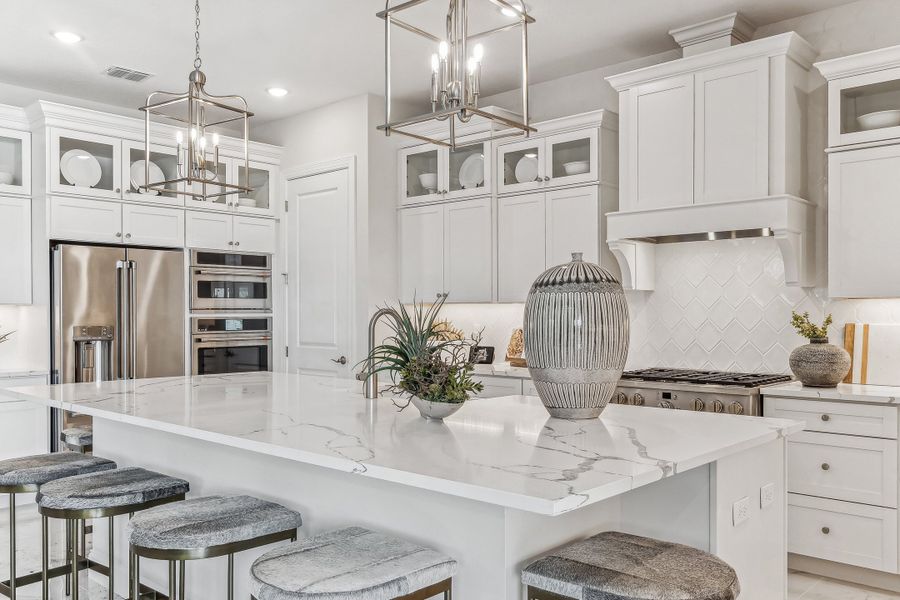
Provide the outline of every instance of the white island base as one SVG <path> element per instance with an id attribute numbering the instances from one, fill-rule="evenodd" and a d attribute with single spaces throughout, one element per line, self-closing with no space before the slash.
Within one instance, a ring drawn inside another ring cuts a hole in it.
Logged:
<path id="1" fill-rule="evenodd" d="M 94 416 L 94 452 L 126 466 L 141 466 L 190 480 L 192 495 L 250 494 L 282 503 L 303 513 L 301 538 L 352 524 L 383 530 L 438 549 L 459 561 L 453 596 L 465 600 L 523 600 L 520 569 L 543 553 L 568 542 L 606 530 L 618 530 L 688 544 L 718 555 L 737 569 L 742 589 L 741 600 L 770 600 L 786 596 L 785 485 L 785 436 L 800 428 L 792 421 L 611 405 L 600 420 L 580 422 L 549 419 L 537 399 L 518 397 L 473 401 L 444 423 L 424 421 L 411 409 L 400 413 L 384 398 L 373 412 L 352 382 L 302 384 L 296 375 L 201 377 L 20 388 L 11 394 Z M 222 558 L 187 562 L 188 598 L 225 597 L 226 560 Z M 248 598 L 248 566 L 265 549 L 242 553 L 236 557 L 236 597 Z M 167 590 L 165 563 L 144 559 L 141 563 L 142 583 Z M 94 559 L 106 563 L 105 522 L 95 520 Z M 126 593 L 127 557 L 117 552 L 117 593 Z M 733 524 L 733 504 L 746 498 L 745 521 Z M 117 521 L 117 537 L 124 549 L 127 537 L 125 519 Z"/>

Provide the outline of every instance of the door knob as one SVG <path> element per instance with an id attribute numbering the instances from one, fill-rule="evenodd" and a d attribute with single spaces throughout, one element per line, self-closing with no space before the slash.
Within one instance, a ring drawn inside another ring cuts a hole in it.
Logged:
<path id="1" fill-rule="evenodd" d="M 340 356 L 339 358 L 335 359 L 331 359 L 332 362 L 343 365 L 347 364 L 347 358 L 344 356 Z"/>

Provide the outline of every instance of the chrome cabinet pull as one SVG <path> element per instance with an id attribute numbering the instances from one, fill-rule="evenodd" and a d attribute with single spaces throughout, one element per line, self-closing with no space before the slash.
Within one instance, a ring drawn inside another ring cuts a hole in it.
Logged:
<path id="1" fill-rule="evenodd" d="M 346 357 L 344 356 L 340 356 L 339 358 L 335 359 L 331 359 L 332 362 L 343 365 L 346 365 L 348 361 Z"/>

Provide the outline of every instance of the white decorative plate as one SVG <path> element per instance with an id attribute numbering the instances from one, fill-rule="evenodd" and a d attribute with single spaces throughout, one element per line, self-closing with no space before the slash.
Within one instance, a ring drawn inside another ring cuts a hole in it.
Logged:
<path id="1" fill-rule="evenodd" d="M 130 170 L 130 182 L 134 189 L 138 190 L 138 193 L 150 195 L 159 195 L 159 190 L 148 190 L 141 187 L 146 183 L 145 176 L 145 161 L 143 159 L 132 162 Z M 161 182 L 165 180 L 164 174 L 160 167 L 151 160 L 149 164 L 150 178 L 151 182 Z"/>
<path id="2" fill-rule="evenodd" d="M 72 185 L 83 187 L 92 187 L 98 183 L 102 176 L 102 170 L 100 164 L 94 156 L 85 150 L 79 149 L 73 149 L 64 153 L 60 160 L 60 170 L 64 178 Z"/>
<path id="3" fill-rule="evenodd" d="M 467 157 L 462 163 L 459 170 L 458 180 L 463 189 L 468 189 L 475 188 L 484 182 L 484 157 L 479 153 L 474 153 Z"/>
<path id="4" fill-rule="evenodd" d="M 537 158 L 525 156 L 518 161 L 515 170 L 516 179 L 520 183 L 525 183 L 534 182 L 538 176 L 538 162 Z"/>
<path id="5" fill-rule="evenodd" d="M 221 194 L 225 189 L 219 185 L 211 185 L 207 185 L 206 192 L 208 194 Z M 205 170 L 204 177 L 209 180 L 221 181 L 221 177 L 216 175 L 212 170 Z M 222 195 L 217 197 L 210 200 L 213 201 L 217 201 L 224 202 Z M 202 189 L 202 184 L 197 183 L 193 184 L 198 191 Z"/>

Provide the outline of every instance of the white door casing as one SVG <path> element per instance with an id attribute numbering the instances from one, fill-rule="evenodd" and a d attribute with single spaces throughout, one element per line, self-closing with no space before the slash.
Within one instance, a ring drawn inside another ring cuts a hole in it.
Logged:
<path id="1" fill-rule="evenodd" d="M 351 270 L 353 215 L 349 167 L 337 170 L 290 179 L 286 183 L 288 210 L 285 215 L 287 236 L 288 300 L 288 372 L 321 377 L 349 377 L 355 359 L 351 356 L 352 316 L 352 275 Z"/>

